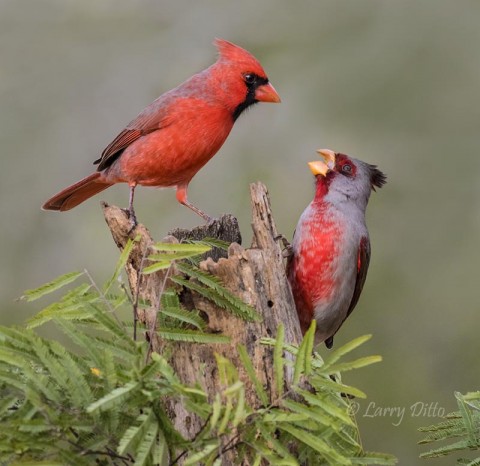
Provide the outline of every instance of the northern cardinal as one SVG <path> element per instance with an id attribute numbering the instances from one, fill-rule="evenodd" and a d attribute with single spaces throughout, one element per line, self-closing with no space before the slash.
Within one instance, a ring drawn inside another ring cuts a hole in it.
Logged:
<path id="1" fill-rule="evenodd" d="M 163 94 L 142 111 L 106 148 L 99 159 L 94 162 L 98 167 L 96 172 L 61 191 L 46 202 L 42 208 L 48 210 L 66 211 L 116 183 L 128 183 L 130 188 L 129 211 L 131 221 L 135 226 L 136 220 L 133 206 L 134 190 L 137 185 L 160 187 L 176 187 L 176 197 L 179 202 L 191 209 L 207 221 L 211 218 L 187 200 L 188 185 L 195 174 L 213 157 L 223 144 L 240 114 L 248 107 L 258 102 L 280 102 L 280 98 L 268 79 L 260 63 L 246 50 L 225 40 L 218 39 L 214 42 L 219 52 L 218 60 L 208 68 L 196 74 L 177 87 Z"/>
<path id="2" fill-rule="evenodd" d="M 317 320 L 316 343 L 325 342 L 327 348 L 332 348 L 334 335 L 355 307 L 359 299 L 366 277 L 370 259 L 370 242 L 365 220 L 365 212 L 372 189 L 383 187 L 386 182 L 386 177 L 377 167 L 343 154 L 326 149 L 317 151 L 325 159 L 312 162 L 308 165 L 316 178 L 316 192 L 313 200 L 301 215 L 295 231 L 287 264 L 287 276 L 291 286 L 302 330 L 305 334 L 313 319 Z"/>

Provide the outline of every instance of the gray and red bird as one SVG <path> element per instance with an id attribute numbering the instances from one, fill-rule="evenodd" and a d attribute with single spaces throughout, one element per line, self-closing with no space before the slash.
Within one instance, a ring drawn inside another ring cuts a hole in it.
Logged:
<path id="1" fill-rule="evenodd" d="M 196 74 L 177 87 L 163 94 L 148 106 L 118 134 L 94 163 L 98 165 L 96 172 L 59 192 L 43 204 L 43 209 L 49 210 L 66 211 L 116 183 L 128 183 L 130 190 L 129 212 L 132 223 L 136 223 L 133 205 L 134 190 L 137 185 L 160 187 L 175 187 L 177 200 L 208 221 L 210 217 L 187 200 L 188 185 L 193 177 L 217 152 L 225 141 L 238 117 L 245 109 L 258 102 L 281 102 L 278 94 L 270 83 L 264 70 L 256 58 L 243 48 L 218 38 L 215 42 L 219 52 L 218 60 L 208 68 Z"/>
<path id="2" fill-rule="evenodd" d="M 287 264 L 287 276 L 291 286 L 301 326 L 303 333 L 307 330 L 314 318 L 317 322 L 316 343 L 324 342 L 328 348 L 332 348 L 334 335 L 355 307 L 359 299 L 366 277 L 370 259 L 370 241 L 365 219 L 365 212 L 371 191 L 381 187 L 386 183 L 386 176 L 375 166 L 349 156 L 326 149 L 318 150 L 323 159 L 308 163 L 310 168 L 316 179 L 316 189 L 314 198 L 301 215 L 295 231 Z"/>

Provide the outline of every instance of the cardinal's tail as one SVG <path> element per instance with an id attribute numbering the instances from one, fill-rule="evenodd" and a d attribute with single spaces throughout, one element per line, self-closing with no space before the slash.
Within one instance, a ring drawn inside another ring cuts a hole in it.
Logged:
<path id="1" fill-rule="evenodd" d="M 113 184 L 102 180 L 102 173 L 96 172 L 89 176 L 66 188 L 45 202 L 41 209 L 47 210 L 66 211 L 71 209 L 93 196 L 109 187 Z"/>

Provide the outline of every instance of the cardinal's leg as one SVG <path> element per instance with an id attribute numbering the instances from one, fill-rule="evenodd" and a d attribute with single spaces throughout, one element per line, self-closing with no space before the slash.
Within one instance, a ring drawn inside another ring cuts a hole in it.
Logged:
<path id="1" fill-rule="evenodd" d="M 133 183 L 129 183 L 130 192 L 129 195 L 129 205 L 128 210 L 129 218 L 132 224 L 132 229 L 137 226 L 137 220 L 133 205 L 134 199 L 134 193 L 137 183 L 135 182 L 131 182 Z"/>
<path id="2" fill-rule="evenodd" d="M 208 223 L 213 219 L 204 212 L 196 207 L 188 201 L 187 196 L 188 182 L 187 184 L 177 185 L 176 193 L 176 197 L 179 202 L 189 208 L 202 218 Z"/>

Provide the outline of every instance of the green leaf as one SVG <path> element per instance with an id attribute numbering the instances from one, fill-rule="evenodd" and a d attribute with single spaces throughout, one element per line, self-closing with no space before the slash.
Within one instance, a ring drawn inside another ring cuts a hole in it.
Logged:
<path id="1" fill-rule="evenodd" d="M 314 319 L 311 324 L 303 339 L 302 344 L 305 344 L 305 361 L 304 374 L 307 376 L 311 374 L 312 368 L 312 356 L 315 338 L 316 326 L 316 320 Z"/>
<path id="2" fill-rule="evenodd" d="M 1 361 L 11 366 L 21 369 L 28 369 L 29 367 L 28 361 L 21 355 L 15 354 L 15 352 L 8 348 L 4 348 L 0 347 L 0 361 Z"/>
<path id="3" fill-rule="evenodd" d="M 157 272 L 161 270 L 167 269 L 171 267 L 172 263 L 171 261 L 156 261 L 155 263 L 149 266 L 145 267 L 142 271 L 143 275 L 151 274 Z"/>
<path id="4" fill-rule="evenodd" d="M 103 293 L 107 294 L 116 280 L 117 280 L 120 274 L 124 268 L 130 256 L 132 250 L 136 242 L 140 240 L 141 236 L 137 235 L 134 240 L 128 238 L 128 240 L 118 260 L 113 274 L 109 281 L 104 285 L 103 289 Z"/>
<path id="5" fill-rule="evenodd" d="M 105 331 L 112 334 L 121 340 L 130 341 L 132 345 L 134 344 L 121 322 L 111 317 L 116 315 L 111 312 L 107 312 L 104 308 L 91 305 L 88 307 L 91 309 L 93 318 L 96 320 Z"/>
<path id="6" fill-rule="evenodd" d="M 231 417 L 233 408 L 233 405 L 231 399 L 228 399 L 227 402 L 224 407 L 223 412 L 223 416 L 219 423 L 218 427 L 217 428 L 218 434 L 220 435 L 224 434 L 227 428 L 230 421 L 231 421 Z"/>
<path id="7" fill-rule="evenodd" d="M 137 450 L 136 455 L 134 466 L 143 466 L 149 463 L 149 458 L 151 457 L 154 446 L 155 446 L 156 438 L 158 431 L 158 424 L 155 422 L 150 422 L 146 431 L 143 437 L 140 442 Z"/>
<path id="8" fill-rule="evenodd" d="M 65 386 L 64 384 L 65 393 L 68 393 L 70 398 L 74 404 L 82 406 L 91 403 L 94 398 L 92 391 L 86 380 L 84 369 L 70 353 L 61 345 L 57 342 L 51 342 L 50 349 L 53 354 L 57 357 L 59 365 L 65 373 Z M 58 371 L 52 375 L 57 378 Z"/>
<path id="9" fill-rule="evenodd" d="M 1 419 L 9 415 L 8 411 L 13 409 L 16 404 L 18 401 L 18 397 L 12 394 L 13 395 L 6 395 L 2 398 L 0 398 L 0 419 Z"/>
<path id="10" fill-rule="evenodd" d="M 168 453 L 167 442 L 163 431 L 159 428 L 157 438 L 152 455 L 152 463 L 156 465 L 162 465 L 167 464 L 167 457 Z"/>
<path id="11" fill-rule="evenodd" d="M 119 406 L 131 396 L 135 391 L 139 390 L 140 386 L 139 382 L 135 381 L 131 381 L 125 385 L 114 390 L 93 403 L 86 408 L 87 412 L 92 413 L 96 411 L 105 411 L 115 406 Z"/>
<path id="12" fill-rule="evenodd" d="M 11 462 L 11 466 L 15 466 L 19 465 L 24 466 L 65 466 L 65 463 L 63 462 L 48 460 L 42 461 L 28 460 L 24 461 L 20 460 L 12 463 Z"/>
<path id="13" fill-rule="evenodd" d="M 462 439 L 462 440 L 446 446 L 431 450 L 421 454 L 419 458 L 434 458 L 439 457 L 446 456 L 451 453 L 463 450 L 467 450 L 470 448 L 470 444 L 468 440 Z"/>
<path id="14" fill-rule="evenodd" d="M 287 422 L 293 424 L 300 423 L 306 421 L 311 418 L 311 413 L 305 414 L 307 413 L 297 413 L 285 412 L 281 410 L 272 410 L 263 416 L 262 421 L 265 423 L 271 423 L 275 425 L 282 422 Z"/>
<path id="15" fill-rule="evenodd" d="M 102 366 L 102 355 L 97 344 L 96 339 L 84 332 L 79 331 L 77 326 L 68 321 L 62 320 L 56 320 L 55 323 L 69 338 L 86 352 L 90 356 L 92 365 L 97 368 Z M 119 351 L 119 354 L 124 354 Z"/>
<path id="16" fill-rule="evenodd" d="M 210 419 L 210 423 L 211 429 L 215 429 L 220 418 L 221 414 L 222 406 L 220 393 L 216 392 L 215 398 L 212 404 L 212 411 Z"/>
<path id="17" fill-rule="evenodd" d="M 341 358 L 363 344 L 364 343 L 372 338 L 372 335 L 369 334 L 358 337 L 342 346 L 332 351 L 326 359 L 325 362 L 325 366 L 327 367 L 333 364 Z"/>
<path id="18" fill-rule="evenodd" d="M 238 372 L 232 363 L 227 358 L 222 355 L 218 353 L 214 353 L 214 354 L 218 369 L 220 384 L 226 385 L 235 384 L 238 380 Z M 225 394 L 225 390 L 223 393 Z"/>
<path id="19" fill-rule="evenodd" d="M 200 451 L 189 455 L 185 461 L 183 466 L 192 466 L 196 465 L 201 464 L 201 462 L 208 458 L 211 454 L 217 450 L 219 446 L 216 441 L 212 441 L 209 443 Z"/>
<path id="20" fill-rule="evenodd" d="M 31 347 L 30 338 L 33 333 L 28 330 L 23 329 L 15 327 L 6 327 L 0 326 L 0 341 L 3 343 L 7 343 L 10 348 L 14 348 L 26 357 L 32 354 Z"/>
<path id="21" fill-rule="evenodd" d="M 149 255 L 148 260 L 154 263 L 143 269 L 143 274 L 148 274 L 169 268 L 172 264 L 174 262 L 189 258 L 195 257 L 205 253 L 212 249 L 210 246 L 205 244 L 201 244 L 198 242 L 186 243 L 157 243 L 152 247 L 160 253 Z"/>
<path id="22" fill-rule="evenodd" d="M 222 285 L 218 278 L 197 268 L 184 263 L 177 263 L 178 270 L 195 279 L 199 282 L 207 287 L 207 290 L 190 281 L 182 279 L 180 284 L 196 291 L 214 302 L 219 306 L 231 312 L 241 318 L 248 321 L 261 321 L 262 319 L 255 309 L 244 302 L 229 291 Z"/>
<path id="23" fill-rule="evenodd" d="M 215 248 L 217 248 L 227 252 L 230 245 L 231 244 L 227 242 L 216 238 L 206 237 L 199 241 L 195 241 L 195 244 L 204 245 L 210 247 L 210 249 Z"/>
<path id="24" fill-rule="evenodd" d="M 197 255 L 197 253 L 193 254 L 187 251 L 185 252 L 176 251 L 171 253 L 165 252 L 149 255 L 148 258 L 151 261 L 155 261 L 166 262 L 170 263 L 176 261 L 184 259 Z"/>
<path id="25" fill-rule="evenodd" d="M 459 411 L 463 419 L 463 423 L 466 430 L 467 435 L 471 444 L 476 444 L 479 433 L 479 429 L 477 425 L 475 427 L 472 415 L 465 402 L 462 394 L 458 392 L 454 393 L 459 409 Z"/>
<path id="26" fill-rule="evenodd" d="M 477 392 L 468 392 L 467 394 L 463 395 L 463 398 L 465 401 L 469 401 L 480 400 L 480 391 L 475 391 Z M 479 410 L 478 406 L 471 406 L 474 407 Z"/>
<path id="27" fill-rule="evenodd" d="M 287 432 L 302 443 L 307 445 L 322 455 L 326 460 L 335 465 L 343 465 L 347 466 L 351 464 L 349 459 L 337 453 L 330 445 L 319 438 L 305 430 L 286 424 L 280 424 L 278 428 L 286 432 Z"/>
<path id="28" fill-rule="evenodd" d="M 382 361 L 382 357 L 378 355 L 369 356 L 360 358 L 350 362 L 336 364 L 325 367 L 325 373 L 332 374 L 338 372 L 343 372 L 367 366 Z"/>
<path id="29" fill-rule="evenodd" d="M 179 384 L 179 380 L 173 369 L 169 364 L 166 358 L 161 355 L 157 353 L 153 352 L 151 356 L 152 361 L 156 362 L 159 371 L 166 380 L 166 381 L 172 385 L 176 385 Z"/>
<path id="30" fill-rule="evenodd" d="M 211 247 L 201 242 L 196 241 L 189 243 L 167 243 L 159 242 L 152 245 L 152 248 L 158 251 L 172 251 L 181 253 L 185 253 L 187 252 L 191 254 L 191 256 L 198 255 L 202 254 L 211 250 Z"/>
<path id="31" fill-rule="evenodd" d="M 180 308 L 181 306 L 180 300 L 178 295 L 175 289 L 171 288 L 167 288 L 162 294 L 161 299 L 161 303 L 162 307 L 165 307 Z"/>
<path id="32" fill-rule="evenodd" d="M 273 435 L 263 435 L 264 442 L 256 441 L 252 446 L 258 454 L 253 464 L 258 466 L 262 464 L 262 458 L 266 460 L 268 465 L 283 466 L 299 466 L 299 463 L 292 457 L 283 457 L 279 454 L 281 451 L 281 443 L 276 440 Z"/>
<path id="33" fill-rule="evenodd" d="M 468 460 L 463 464 L 466 464 L 466 466 L 480 466 L 480 457 L 479 457 L 471 461 L 468 461 Z"/>
<path id="34" fill-rule="evenodd" d="M 238 396 L 236 398 L 236 406 L 235 410 L 233 414 L 232 425 L 233 427 L 237 427 L 240 423 L 244 421 L 248 415 L 247 408 L 245 401 L 245 390 L 244 385 L 241 381 L 241 387 L 238 392 Z"/>
<path id="35" fill-rule="evenodd" d="M 55 318 L 62 318 L 68 320 L 84 320 L 91 319 L 91 314 L 85 306 L 90 303 L 98 300 L 98 294 L 90 293 L 91 285 L 89 284 L 82 284 L 72 290 L 58 301 L 48 306 L 27 321 L 27 328 L 33 328 L 43 324 Z"/>
<path id="36" fill-rule="evenodd" d="M 63 275 L 50 282 L 45 284 L 38 288 L 30 290 L 25 291 L 25 294 L 19 299 L 23 299 L 27 301 L 32 301 L 36 300 L 45 295 L 55 291 L 71 283 L 84 274 L 84 272 L 72 272 Z"/>
<path id="37" fill-rule="evenodd" d="M 366 452 L 363 456 L 359 457 L 350 458 L 351 464 L 366 465 L 377 465 L 392 466 L 397 464 L 397 459 L 392 455 L 382 453 L 370 452 Z"/>
<path id="38" fill-rule="evenodd" d="M 273 428 L 271 429 L 267 428 L 264 424 L 258 423 L 257 426 L 265 443 L 268 447 L 267 449 L 262 442 L 256 442 L 255 448 L 272 464 L 277 465 L 285 465 L 298 466 L 298 463 L 288 450 L 288 448 L 280 441 L 276 438 L 277 434 Z M 275 456 L 271 455 L 274 451 Z M 257 447 L 258 444 L 260 448 Z"/>
<path id="39" fill-rule="evenodd" d="M 331 416 L 336 419 L 340 419 L 345 425 L 349 425 L 353 426 L 354 424 L 348 412 L 348 407 L 346 402 L 344 406 L 340 407 L 330 402 L 331 403 L 326 402 L 314 394 L 302 389 L 298 388 L 294 391 L 302 396 L 309 405 L 313 406 L 317 406 Z"/>
<path id="40" fill-rule="evenodd" d="M 362 391 L 354 387 L 343 384 L 332 380 L 328 377 L 313 376 L 309 380 L 312 385 L 318 390 L 323 391 L 328 390 L 337 393 L 341 393 L 345 394 L 350 395 L 357 398 L 367 398 L 366 394 Z"/>
<path id="41" fill-rule="evenodd" d="M 18 393 L 24 393 L 26 389 L 25 382 L 16 374 L 12 371 L 6 371 L 0 369 L 0 382 L 3 382 L 8 388 L 13 390 Z"/>
<path id="42" fill-rule="evenodd" d="M 198 311 L 191 311 L 177 307 L 162 307 L 161 312 L 163 316 L 167 316 L 181 322 L 195 326 L 198 329 L 204 331 L 208 326 L 204 319 L 200 316 Z"/>
<path id="43" fill-rule="evenodd" d="M 237 380 L 223 391 L 223 395 L 226 396 L 235 395 L 239 393 L 244 389 L 244 385 L 242 381 L 238 380 Z M 238 377 L 238 373 L 237 376 L 235 377 Z"/>
<path id="44" fill-rule="evenodd" d="M 293 385 L 297 385 L 299 382 L 302 374 L 309 375 L 311 371 L 311 367 L 312 355 L 315 333 L 316 327 L 316 322 L 314 319 L 309 329 L 306 333 L 298 349 L 294 366 Z"/>
<path id="45" fill-rule="evenodd" d="M 283 395 L 284 387 L 284 364 L 283 353 L 284 335 L 285 333 L 283 324 L 280 324 L 277 329 L 276 341 L 275 344 L 273 357 L 274 371 L 274 376 L 276 391 L 276 396 L 279 397 Z"/>
<path id="46" fill-rule="evenodd" d="M 163 338 L 172 341 L 180 341 L 193 343 L 212 344 L 223 344 L 230 343 L 231 339 L 227 336 L 219 334 L 205 333 L 192 330 L 182 329 L 167 329 L 163 328 L 158 330 L 158 334 Z"/>
<path id="47" fill-rule="evenodd" d="M 244 367 L 249 378 L 253 384 L 255 388 L 256 393 L 263 406 L 268 406 L 269 402 L 268 396 L 262 384 L 257 376 L 251 360 L 244 345 L 238 345 L 237 350 L 241 361 Z"/>
<path id="48" fill-rule="evenodd" d="M 294 413 L 305 416 L 303 420 L 294 422 L 295 425 L 304 427 L 316 432 L 321 429 L 325 430 L 325 426 L 329 428 L 333 431 L 338 432 L 345 427 L 343 424 L 344 419 L 335 418 L 335 417 L 328 414 L 323 410 L 317 408 L 313 405 L 309 405 L 305 403 L 302 403 L 287 399 L 282 400 L 282 406 L 290 410 Z M 350 420 L 350 425 L 354 425 L 353 424 Z"/>
<path id="49" fill-rule="evenodd" d="M 247 305 L 237 298 L 233 297 L 233 295 L 228 299 L 216 289 L 210 288 L 191 280 L 189 280 L 176 276 L 172 276 L 170 280 L 176 283 L 196 292 L 205 298 L 211 301 L 219 307 L 244 320 L 249 321 L 261 320 L 259 316 L 254 309 Z"/>

